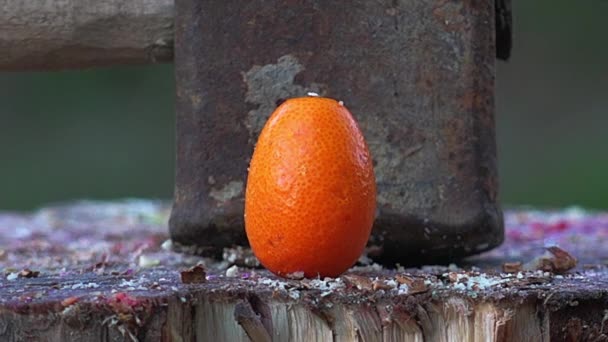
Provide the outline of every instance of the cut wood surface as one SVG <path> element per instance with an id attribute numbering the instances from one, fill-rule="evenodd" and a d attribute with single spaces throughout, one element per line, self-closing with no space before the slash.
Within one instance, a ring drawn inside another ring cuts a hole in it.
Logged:
<path id="1" fill-rule="evenodd" d="M 45 70 L 126 64 L 139 64 L 172 61 L 173 51 L 173 31 L 174 9 L 173 0 L 60 0 L 41 1 L 23 0 L 0 0 L 0 66 L 0 70 Z"/>
<path id="2" fill-rule="evenodd" d="M 385 269 L 363 255 L 356 266 L 338 278 L 312 279 L 285 279 L 277 277 L 260 268 L 248 248 L 240 247 L 225 250 L 222 261 L 172 251 L 177 247 L 168 239 L 166 223 L 170 208 L 168 203 L 132 200 L 119 202 L 85 202 L 45 208 L 32 213 L 0 213 L 0 340 L 6 341 L 411 341 L 605 341 L 608 337 L 608 215 L 575 209 L 549 212 L 533 211 L 506 211 L 507 238 L 503 246 L 485 254 L 447 266 Z M 574 257 L 580 260 L 575 268 Z"/>

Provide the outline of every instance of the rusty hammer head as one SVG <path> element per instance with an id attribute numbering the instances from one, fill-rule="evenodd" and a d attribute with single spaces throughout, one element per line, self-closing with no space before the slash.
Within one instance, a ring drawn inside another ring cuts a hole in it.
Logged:
<path id="1" fill-rule="evenodd" d="M 243 226 L 243 196 L 247 169 L 254 143 L 267 117 L 282 100 L 312 91 L 344 101 L 358 120 L 372 151 L 378 186 L 378 212 L 370 243 L 380 251 L 375 257 L 382 262 L 407 264 L 461 257 L 489 249 L 503 241 L 502 213 L 498 204 L 494 116 L 495 12 L 494 3 L 485 1 L 302 1 L 264 0 L 215 2 L 192 0 L 176 0 L 175 55 L 177 91 L 177 163 L 175 196 L 170 225 L 171 236 L 176 243 L 197 246 L 200 253 L 219 254 L 223 247 L 247 244 Z"/>
<path id="2" fill-rule="evenodd" d="M 208 1 L 175 0 L 175 63 L 177 90 L 177 162 L 174 206 L 170 222 L 170 233 L 175 242 L 196 247 L 200 253 L 219 254 L 225 246 L 247 244 L 243 228 L 243 192 L 249 160 L 256 139 L 268 115 L 285 98 L 303 95 L 310 91 L 345 101 L 360 123 L 373 153 L 378 184 L 378 212 L 370 244 L 377 247 L 379 261 L 403 264 L 460 257 L 493 248 L 503 240 L 502 214 L 498 205 L 494 124 L 494 55 L 506 60 L 511 50 L 511 0 L 479 1 L 442 1 L 353 0 L 345 1 L 295 0 Z M 6 15 L 0 16 L 0 26 L 10 28 L 1 42 L 0 70 L 44 70 L 166 61 L 172 60 L 173 0 L 136 0 L 123 4 L 89 0 L 6 6 Z M 29 25 L 13 25 L 16 18 Z"/>

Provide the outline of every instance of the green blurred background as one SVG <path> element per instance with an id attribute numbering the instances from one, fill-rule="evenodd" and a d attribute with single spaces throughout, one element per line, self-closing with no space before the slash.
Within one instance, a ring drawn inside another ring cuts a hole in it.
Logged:
<path id="1" fill-rule="evenodd" d="M 0 73 L 0 209 L 28 210 L 52 202 L 81 198 L 104 199 L 130 197 L 171 198 L 173 185 L 174 150 L 173 68 L 169 65 L 47 73 Z M 513 58 L 507 63 L 499 62 L 497 68 L 497 123 L 502 202 L 509 205 L 528 204 L 544 207 L 576 204 L 592 208 L 608 208 L 608 66 L 608 30 L 605 21 L 608 5 L 606 0 L 568 1 L 514 1 L 515 40 Z"/>

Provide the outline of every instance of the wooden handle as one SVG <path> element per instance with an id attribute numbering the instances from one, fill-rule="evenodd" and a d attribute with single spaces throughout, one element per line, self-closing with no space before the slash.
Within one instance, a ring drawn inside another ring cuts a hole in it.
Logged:
<path id="1" fill-rule="evenodd" d="M 0 70 L 8 71 L 33 70 L 54 70 L 128 64 L 142 64 L 171 62 L 173 58 L 173 31 L 174 9 L 173 0 L 47 0 L 43 1 L 21 0 L 0 0 Z"/>
<path id="2" fill-rule="evenodd" d="M 26 0 L 0 0 L 0 71 L 48 70 L 71 69 L 124 64 L 142 64 L 172 62 L 173 58 L 173 33 L 174 5 L 173 0 L 46 0 L 42 1 Z M 506 59 L 510 56 L 511 40 L 511 17 L 510 0 L 496 0 L 497 58 Z"/>

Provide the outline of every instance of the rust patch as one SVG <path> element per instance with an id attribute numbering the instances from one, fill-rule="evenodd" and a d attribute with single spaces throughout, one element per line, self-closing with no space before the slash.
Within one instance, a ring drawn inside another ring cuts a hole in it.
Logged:
<path id="1" fill-rule="evenodd" d="M 465 6 L 463 1 L 459 1 L 441 0 L 434 8 L 432 12 L 437 21 L 442 25 L 445 30 L 450 32 L 459 31 L 464 29 L 466 25 L 466 19 L 462 12 Z"/>
<path id="2" fill-rule="evenodd" d="M 227 202 L 235 198 L 243 196 L 244 185 L 242 181 L 231 181 L 225 185 L 221 189 L 213 188 L 211 189 L 209 195 L 214 199 L 219 202 Z"/>
<path id="3" fill-rule="evenodd" d="M 294 55 L 284 55 L 277 60 L 276 64 L 269 64 L 262 66 L 256 65 L 246 72 L 243 73 L 243 81 L 247 87 L 245 101 L 254 105 L 254 109 L 249 111 L 245 124 L 253 141 L 257 138 L 267 120 L 279 103 L 289 98 L 305 96 L 309 92 L 314 92 L 320 95 L 324 95 L 323 88 L 320 84 L 312 83 L 307 87 L 294 83 L 295 76 L 305 69 L 305 68 Z"/>
<path id="4" fill-rule="evenodd" d="M 461 98 L 460 104 L 463 111 L 468 111 L 478 110 L 484 106 L 482 95 L 472 90 L 465 93 Z"/>

